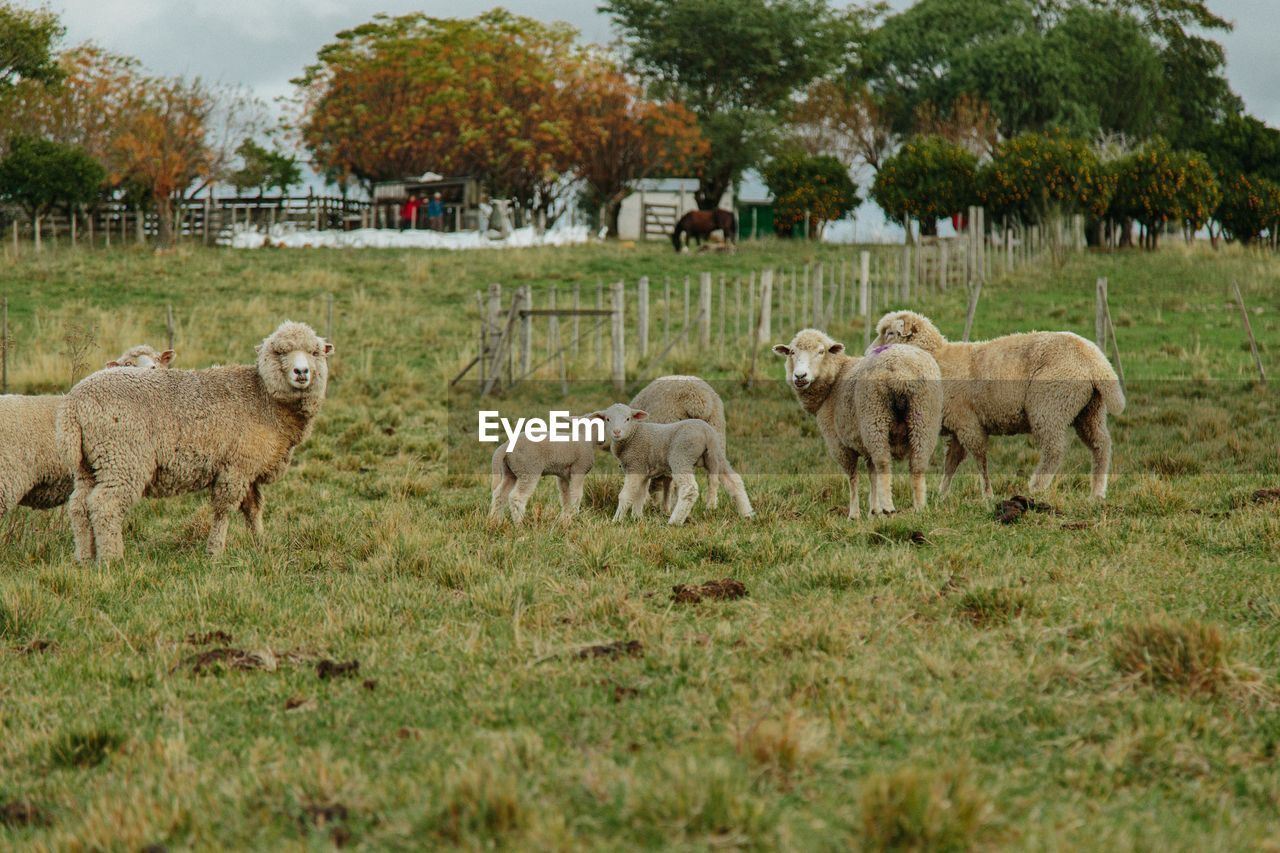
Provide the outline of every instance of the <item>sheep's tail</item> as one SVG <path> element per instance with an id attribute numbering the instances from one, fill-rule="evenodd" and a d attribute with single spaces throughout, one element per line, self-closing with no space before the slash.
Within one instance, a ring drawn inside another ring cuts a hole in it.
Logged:
<path id="1" fill-rule="evenodd" d="M 83 434 L 80 422 L 77 401 L 72 397 L 66 396 L 57 413 L 55 436 L 59 452 L 68 470 L 73 473 L 89 473 L 83 450 Z"/>
<path id="2" fill-rule="evenodd" d="M 503 482 L 508 470 L 505 445 L 499 444 L 494 453 L 492 458 L 491 469 L 491 491 L 496 491 Z"/>
<path id="3" fill-rule="evenodd" d="M 1126 399 L 1117 374 L 1104 352 L 1091 342 L 1087 342 L 1094 351 L 1095 358 L 1094 373 L 1092 379 L 1095 391 L 1103 401 L 1109 414 L 1118 415 L 1124 411 L 1126 404 Z"/>

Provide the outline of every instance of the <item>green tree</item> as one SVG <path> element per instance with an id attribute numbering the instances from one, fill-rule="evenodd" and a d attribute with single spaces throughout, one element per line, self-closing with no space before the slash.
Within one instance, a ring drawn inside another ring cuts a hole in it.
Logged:
<path id="1" fill-rule="evenodd" d="M 1216 216 L 1228 237 L 1248 245 L 1260 238 L 1264 232 L 1275 233 L 1280 223 L 1280 184 L 1258 175 L 1236 175 L 1223 183 L 1222 200 Z"/>
<path id="2" fill-rule="evenodd" d="M 39 232 L 39 220 L 52 207 L 59 204 L 74 205 L 86 203 L 94 198 L 106 176 L 105 169 L 82 149 L 75 146 L 34 137 L 18 136 L 10 139 L 8 152 L 0 162 L 0 197 L 22 206 L 37 226 L 37 241 Z"/>
<path id="3" fill-rule="evenodd" d="M 6 2 L 0 4 L 0 92 L 5 92 L 17 82 L 24 79 L 55 83 L 62 79 L 62 70 L 53 49 L 65 31 L 57 16 L 45 9 L 23 9 Z"/>
<path id="4" fill-rule="evenodd" d="M 977 158 L 963 147 L 937 136 L 912 138 L 882 164 L 871 190 L 871 196 L 891 220 L 908 228 L 912 219 L 920 222 L 921 235 L 936 236 L 938 220 L 960 212 L 977 200 L 976 183 Z"/>
<path id="5" fill-rule="evenodd" d="M 296 158 L 280 151 L 268 149 L 251 138 L 246 138 L 237 148 L 235 153 L 242 160 L 242 166 L 228 177 L 230 182 L 239 192 L 257 190 L 260 194 L 276 187 L 283 193 L 288 193 L 289 189 L 302 181 L 301 167 Z"/>
<path id="6" fill-rule="evenodd" d="M 694 114 L 712 149 L 699 175 L 698 204 L 703 209 L 715 208 L 723 193 L 746 169 L 760 164 L 769 149 L 781 118 L 790 107 L 792 96 L 813 80 L 837 68 L 861 31 L 861 12 L 837 13 L 826 0 L 705 0 L 694 4 L 684 0 L 606 0 L 600 10 L 610 15 L 634 66 L 651 82 L 658 96 L 683 102 Z"/>
<path id="7" fill-rule="evenodd" d="M 1029 223 L 1048 223 L 1065 215 L 1080 213 L 1102 216 L 1107 211 L 1114 189 L 1114 176 L 1104 168 L 1089 145 L 1081 140 L 1057 133 L 1047 134 L 1027 133 L 1001 143 L 991 161 L 981 170 L 978 181 L 980 198 L 992 214 L 1015 216 Z"/>
<path id="8" fill-rule="evenodd" d="M 1244 113 L 1231 113 L 1205 128 L 1199 141 L 1198 150 L 1203 150 L 1214 169 L 1221 175 L 1256 174 L 1280 183 L 1280 130 L 1268 126 L 1260 120 Z"/>
<path id="9" fill-rule="evenodd" d="M 856 187 L 851 178 L 847 167 L 833 156 L 812 156 L 799 152 L 788 152 L 777 157 L 766 166 L 764 173 L 765 180 L 774 197 L 774 224 L 779 234 L 785 236 L 794 234 L 798 226 L 802 231 L 806 213 L 810 219 L 808 237 L 819 237 L 825 224 L 845 216 L 858 206 L 859 200 Z"/>
<path id="10" fill-rule="evenodd" d="M 1137 221 L 1146 228 L 1146 248 L 1155 249 L 1160 234 L 1172 223 L 1198 228 L 1206 222 L 1217 207 L 1220 197 L 1216 179 L 1204 158 L 1198 154 L 1174 151 L 1164 140 L 1156 140 L 1130 155 L 1119 163 L 1116 176 L 1116 186 L 1111 206 L 1113 216 Z"/>

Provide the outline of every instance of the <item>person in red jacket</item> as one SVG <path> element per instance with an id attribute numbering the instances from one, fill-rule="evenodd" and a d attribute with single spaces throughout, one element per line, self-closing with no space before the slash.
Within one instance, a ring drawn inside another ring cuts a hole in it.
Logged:
<path id="1" fill-rule="evenodd" d="M 400 230 L 403 231 L 409 228 L 415 228 L 416 224 L 415 220 L 417 211 L 423 202 L 414 194 L 410 194 L 408 198 L 401 207 L 400 212 Z"/>

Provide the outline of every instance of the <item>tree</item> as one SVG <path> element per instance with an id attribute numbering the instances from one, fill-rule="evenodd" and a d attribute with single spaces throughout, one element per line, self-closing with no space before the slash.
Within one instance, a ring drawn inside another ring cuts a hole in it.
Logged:
<path id="1" fill-rule="evenodd" d="M 1209 225 L 1221 202 L 1222 194 L 1220 184 L 1214 171 L 1205 157 L 1197 152 L 1182 152 L 1178 155 L 1182 160 L 1181 168 L 1185 176 L 1180 201 L 1180 215 L 1184 226 L 1187 230 L 1189 239 L 1200 229 Z"/>
<path id="2" fill-rule="evenodd" d="M 242 166 L 230 174 L 228 179 L 238 192 L 256 190 L 261 194 L 274 187 L 287 194 L 290 188 L 302 182 L 301 167 L 296 158 L 280 151 L 267 149 L 252 138 L 246 138 L 236 149 L 236 155 L 241 158 Z"/>
<path id="3" fill-rule="evenodd" d="M 777 157 L 767 165 L 764 174 L 767 185 L 774 196 L 774 225 L 779 234 L 787 236 L 792 234 L 809 217 L 808 238 L 820 236 L 826 222 L 841 218 L 854 210 L 860 204 L 856 188 L 845 165 L 832 156 L 811 156 L 797 151 Z"/>
<path id="4" fill-rule="evenodd" d="M 969 95 L 960 95 L 943 113 L 933 103 L 926 103 L 917 108 L 915 120 L 915 134 L 922 136 L 936 136 L 961 147 L 981 160 L 993 154 L 1000 137 L 998 120 L 987 103 Z"/>
<path id="5" fill-rule="evenodd" d="M 634 181 L 659 174 L 680 175 L 706 154 L 708 147 L 699 130 L 694 116 L 680 104 L 671 102 L 661 103 L 645 99 L 641 89 L 627 78 L 619 68 L 600 57 L 583 64 L 580 78 L 571 85 L 576 112 L 572 133 L 577 156 L 574 171 L 588 186 L 595 201 L 600 205 L 609 236 L 617 237 L 618 212 Z"/>
<path id="6" fill-rule="evenodd" d="M 1227 236 L 1248 246 L 1267 232 L 1275 234 L 1280 222 L 1280 185 L 1266 178 L 1254 175 L 1235 175 L 1224 183 L 1222 190 L 1222 200 L 1216 215 Z"/>
<path id="7" fill-rule="evenodd" d="M 1104 169 L 1097 156 L 1086 142 L 1057 133 L 1049 134 L 1027 133 L 1001 143 L 991 161 L 980 172 L 978 182 L 980 198 L 992 214 L 1016 216 L 1029 223 L 1048 223 L 1068 214 L 1079 213 L 1101 217 L 1107 211 L 1114 189 L 1114 176 Z"/>
<path id="8" fill-rule="evenodd" d="M 213 100 L 204 85 L 198 80 L 151 78 L 144 81 L 129 105 L 127 126 L 115 140 L 112 161 L 118 171 L 117 182 L 130 184 L 146 193 L 155 205 L 158 219 L 157 249 L 168 248 L 173 242 L 173 199 L 196 182 L 208 179 L 212 172 L 213 158 L 207 140 L 208 123 L 213 107 Z"/>
<path id="9" fill-rule="evenodd" d="M 882 209 L 888 218 L 910 230 L 911 220 L 919 220 L 921 235 L 937 235 L 937 221 L 962 211 L 976 200 L 976 157 L 964 148 L 935 135 L 910 139 L 885 162 L 877 174 L 870 196 Z"/>
<path id="10" fill-rule="evenodd" d="M 65 31 L 57 16 L 45 9 L 20 9 L 7 2 L 0 4 L 0 93 L 7 92 L 17 81 L 26 80 L 55 83 L 61 78 L 61 69 L 54 55 L 54 47 Z"/>
<path id="11" fill-rule="evenodd" d="M 834 156 L 852 170 L 861 164 L 878 170 L 883 159 L 896 143 L 897 137 L 884 107 L 866 87 L 843 80 L 823 78 L 812 83 L 793 107 L 789 117 L 795 143 L 814 156 L 827 155 Z"/>
<path id="12" fill-rule="evenodd" d="M 299 134 L 318 171 L 339 178 L 353 176 L 365 184 L 433 171 L 477 176 L 485 181 L 491 193 L 512 195 L 520 204 L 548 211 L 567 184 L 561 179 L 573 164 L 571 93 L 565 87 L 573 79 L 582 54 L 572 46 L 576 32 L 564 25 L 551 26 L 498 9 L 471 19 L 438 19 L 419 14 L 391 17 L 380 15 L 355 29 L 338 33 L 296 81 Z"/>
<path id="13" fill-rule="evenodd" d="M 1256 174 L 1280 183 L 1280 131 L 1251 116 L 1241 113 L 1232 113 L 1205 128 L 1199 143 L 1199 150 L 1205 151 L 1210 163 L 1219 175 Z"/>
<path id="14" fill-rule="evenodd" d="M 683 0 L 608 0 L 599 8 L 611 16 L 634 66 L 652 82 L 659 96 L 677 99 L 692 109 L 712 150 L 699 173 L 698 206 L 703 209 L 716 208 L 724 192 L 745 170 L 761 162 L 771 145 L 780 118 L 790 110 L 792 95 L 839 64 L 863 28 L 861 12 L 836 13 L 826 0 L 705 0 L 694 4 Z"/>
<path id="15" fill-rule="evenodd" d="M 38 246 L 40 218 L 55 204 L 81 204 L 95 196 L 104 177 L 104 170 L 94 159 L 78 147 L 30 136 L 18 136 L 10 140 L 8 152 L 0 162 L 0 197 L 23 206 L 35 226 Z"/>
<path id="16" fill-rule="evenodd" d="M 1203 206 L 1207 199 L 1194 197 L 1202 193 L 1216 195 L 1216 181 L 1208 174 L 1211 183 L 1192 187 L 1192 170 L 1207 168 L 1198 156 L 1173 151 L 1164 140 L 1156 140 L 1121 161 L 1117 173 L 1117 180 L 1111 207 L 1113 214 L 1140 222 L 1146 229 L 1146 248 L 1156 249 L 1159 235 L 1172 222 L 1182 223 L 1185 218 L 1202 223 L 1216 206 L 1216 199 L 1210 198 L 1207 211 Z"/>

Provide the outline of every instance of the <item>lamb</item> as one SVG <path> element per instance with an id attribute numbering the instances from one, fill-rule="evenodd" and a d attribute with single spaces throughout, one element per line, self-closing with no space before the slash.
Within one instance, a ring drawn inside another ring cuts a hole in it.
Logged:
<path id="1" fill-rule="evenodd" d="M 723 402 L 713 387 L 697 376 L 668 375 L 653 380 L 634 396 L 629 404 L 632 408 L 647 411 L 649 423 L 670 423 L 685 419 L 694 418 L 706 421 L 718 432 L 723 447 L 727 450 L 726 422 Z M 669 477 L 656 478 L 651 485 L 662 494 L 664 510 L 669 514 L 672 510 L 674 495 Z M 709 488 L 716 489 L 714 481 Z"/>
<path id="2" fill-rule="evenodd" d="M 73 490 L 73 478 L 63 463 L 55 438 L 56 412 L 63 398 L 59 395 L 23 396 L 0 395 L 0 518 L 19 505 L 39 509 L 52 509 L 66 502 Z M 145 344 L 125 351 L 120 357 L 107 363 L 106 367 L 138 367 L 147 368 L 168 367 L 174 356 L 173 350 L 160 353 Z"/>
<path id="3" fill-rule="evenodd" d="M 611 450 L 623 469 L 624 480 L 614 521 L 621 521 L 629 509 L 633 517 L 641 516 L 649 480 L 665 475 L 673 480 L 677 491 L 677 500 L 668 522 L 679 526 L 685 522 L 698 495 L 698 488 L 693 473 L 694 466 L 704 467 L 712 484 L 705 504 L 712 510 L 717 504 L 716 482 L 720 482 L 733 499 L 737 510 L 742 517 L 752 517 L 754 513 L 741 478 L 727 462 L 718 432 L 706 422 L 698 419 L 687 419 L 668 424 L 648 423 L 648 412 L 619 403 L 590 416 L 605 421 L 606 435 L 611 441 Z"/>
<path id="4" fill-rule="evenodd" d="M 1049 487 L 1066 451 L 1067 427 L 1071 425 L 1092 454 L 1091 483 L 1093 498 L 1105 500 L 1111 455 L 1111 440 L 1107 426 L 1107 412 L 1118 414 L 1124 410 L 1125 398 L 1116 374 L 1103 353 L 1091 342 L 1070 332 L 1033 332 L 1010 335 L 983 342 L 965 343 L 948 342 L 929 319 L 910 310 L 887 313 L 877 324 L 878 342 L 911 344 L 933 355 L 947 381 L 942 428 L 953 438 L 949 441 L 940 493 L 946 494 L 955 471 L 967 454 L 972 454 L 978 466 L 983 494 L 989 498 L 993 494 L 987 470 L 987 440 L 990 435 L 1031 434 L 1040 450 L 1040 459 L 1030 478 L 1029 490 L 1040 493 Z"/>
<path id="5" fill-rule="evenodd" d="M 327 390 L 328 358 L 334 348 L 303 323 L 284 322 L 256 348 L 257 365 L 220 366 L 190 371 L 103 370 L 81 381 L 68 394 L 58 414 L 58 443 L 66 466 L 74 472 L 75 485 L 69 506 L 77 560 L 107 562 L 124 556 L 122 528 L 127 510 L 142 497 L 163 497 L 210 489 L 213 514 L 206 550 L 211 557 L 224 551 L 229 513 L 238 506 L 255 538 L 262 538 L 263 486 L 278 479 L 287 468 L 294 448 L 308 436 Z"/>
<path id="6" fill-rule="evenodd" d="M 561 509 L 560 520 L 567 521 L 577 513 L 582 499 L 585 478 L 593 467 L 597 449 L 604 446 L 604 440 L 596 441 L 593 436 L 597 434 L 603 435 L 602 424 L 584 430 L 579 426 L 571 426 L 572 441 L 530 441 L 521 436 L 510 451 L 504 442 L 495 449 L 492 459 L 492 491 L 489 520 L 496 520 L 500 515 L 504 500 L 515 525 L 521 523 L 527 503 L 542 476 L 553 475 L 559 479 Z M 577 424 L 591 419 L 586 415 L 570 419 Z"/>
<path id="7" fill-rule="evenodd" d="M 871 515 L 895 513 L 891 487 L 891 459 L 908 458 L 912 481 L 913 507 L 922 510 L 927 504 L 926 471 L 941 429 L 943 402 L 940 371 L 933 359 L 917 349 L 904 346 L 873 347 L 863 358 L 847 355 L 844 346 L 816 328 L 799 331 L 789 345 L 775 345 L 774 351 L 787 359 L 787 379 L 804 410 L 815 416 L 829 453 L 847 474 L 849 485 L 849 519 L 859 519 L 858 459 L 865 456 L 870 476 L 869 511 Z"/>

